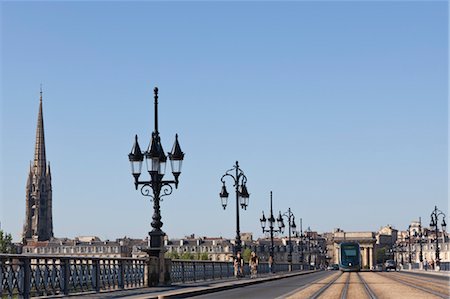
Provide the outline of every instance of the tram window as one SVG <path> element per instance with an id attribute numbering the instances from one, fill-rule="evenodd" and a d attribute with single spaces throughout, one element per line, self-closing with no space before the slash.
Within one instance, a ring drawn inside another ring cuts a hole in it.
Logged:
<path id="1" fill-rule="evenodd" d="M 354 249 L 344 249 L 344 252 L 346 256 L 356 256 L 356 250 Z"/>

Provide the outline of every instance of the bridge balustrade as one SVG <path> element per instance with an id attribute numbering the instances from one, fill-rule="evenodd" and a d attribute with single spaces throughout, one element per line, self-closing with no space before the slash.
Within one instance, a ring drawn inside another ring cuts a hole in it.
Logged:
<path id="1" fill-rule="evenodd" d="M 440 270 L 443 271 L 450 271 L 450 262 L 441 262 L 440 265 Z"/>
<path id="2" fill-rule="evenodd" d="M 11 296 L 31 297 L 38 296 L 67 295 L 71 293 L 96 292 L 119 289 L 123 289 L 143 287 L 145 281 L 144 276 L 146 260 L 133 258 L 108 258 L 57 256 L 35 255 L 10 255 L 0 254 L 0 293 L 2 297 L 6 295 Z"/>
<path id="3" fill-rule="evenodd" d="M 233 263 L 229 262 L 219 261 L 207 261 L 185 260 L 172 260 L 171 267 L 171 283 L 181 283 L 194 281 L 207 280 L 221 279 L 234 276 Z"/>
<path id="4" fill-rule="evenodd" d="M 117 258 L 41 255 L 0 254 L 0 291 L 1 297 L 24 297 L 66 295 L 76 293 L 93 293 L 105 291 L 146 287 L 148 283 L 146 276 L 148 272 L 148 260 L 144 258 Z M 171 260 L 171 283 L 180 283 L 230 278 L 234 276 L 233 262 L 213 261 L 179 260 Z M 287 272 L 289 268 L 289 263 L 274 263 L 274 272 Z M 268 262 L 260 262 L 258 268 L 258 274 L 270 273 Z M 250 273 L 249 264 L 244 264 L 244 275 L 248 276 Z M 301 270 L 300 264 L 293 264 L 293 270 Z"/>
<path id="5" fill-rule="evenodd" d="M 171 263 L 171 283 L 177 283 L 192 282 L 206 280 L 213 280 L 234 277 L 234 267 L 232 262 L 218 261 L 208 261 L 186 260 L 180 260 L 174 259 Z M 289 272 L 289 263 L 276 263 L 272 266 L 274 267 L 274 272 Z M 267 262 L 260 262 L 258 268 L 258 274 L 266 274 L 271 271 Z M 243 272 L 246 276 L 250 275 L 250 266 L 245 262 Z M 307 266 L 302 267 L 301 264 L 292 264 L 292 270 L 297 270 L 306 269 Z"/>

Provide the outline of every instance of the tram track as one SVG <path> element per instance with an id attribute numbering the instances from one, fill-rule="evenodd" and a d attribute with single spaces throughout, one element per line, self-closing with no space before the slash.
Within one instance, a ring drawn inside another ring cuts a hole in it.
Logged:
<path id="1" fill-rule="evenodd" d="M 313 294 L 310 298 L 311 299 L 315 299 L 319 298 L 322 294 L 336 282 L 344 273 L 340 273 L 340 275 L 337 275 L 336 278 L 334 278 L 328 282 Z"/>
<path id="2" fill-rule="evenodd" d="M 377 299 L 377 297 L 373 291 L 369 286 L 368 284 L 363 278 L 360 274 L 359 272 L 355 273 L 357 274 L 358 278 L 363 285 L 367 295 L 370 299 Z"/>
<path id="3" fill-rule="evenodd" d="M 350 274 L 351 276 L 350 272 L 345 282 L 345 284 L 341 292 L 340 299 L 346 299 L 348 294 L 348 291 L 350 283 Z"/>
<path id="4" fill-rule="evenodd" d="M 404 285 L 421 291 L 441 298 L 448 299 L 449 295 L 439 291 L 437 291 L 429 287 L 420 286 L 417 284 L 421 282 L 422 281 L 416 279 L 412 280 L 409 280 L 404 277 L 399 277 L 396 275 L 387 275 L 387 273 L 376 273 L 376 274 L 386 278 L 388 278 L 396 282 Z"/>
<path id="5" fill-rule="evenodd" d="M 328 282 L 308 298 L 312 299 L 323 298 L 328 298 L 331 296 L 334 298 L 346 299 L 349 298 L 355 298 L 355 292 L 359 287 L 360 295 L 370 299 L 377 299 L 378 297 L 370 287 L 363 277 L 357 272 L 344 272 L 339 275 Z M 336 295 L 332 295 L 333 292 L 337 292 Z M 353 296 L 349 293 L 353 292 Z M 347 277 L 343 277 L 345 274 Z"/>
<path id="6" fill-rule="evenodd" d="M 356 299 L 367 298 L 371 299 L 384 298 L 415 298 L 419 299 L 440 298 L 450 298 L 450 291 L 446 290 L 442 283 L 442 279 L 435 279 L 427 277 L 423 280 L 418 277 L 408 277 L 410 276 L 394 273 L 383 273 L 368 271 L 360 272 L 347 272 L 335 273 L 324 278 L 320 278 L 277 298 L 300 299 L 308 298 L 315 299 L 321 298 L 332 299 Z"/>

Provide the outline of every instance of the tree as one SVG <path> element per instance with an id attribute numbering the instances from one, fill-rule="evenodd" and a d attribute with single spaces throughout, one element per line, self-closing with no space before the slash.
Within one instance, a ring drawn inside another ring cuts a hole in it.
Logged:
<path id="1" fill-rule="evenodd" d="M 12 242 L 12 238 L 11 234 L 7 234 L 2 231 L 4 230 L 0 230 L 0 253 L 7 253 L 11 254 L 16 253 L 15 247 L 13 243 Z"/>
<path id="2" fill-rule="evenodd" d="M 191 253 L 187 252 L 185 252 L 181 255 L 180 259 L 187 260 L 192 260 L 194 257 Z"/>
<path id="3" fill-rule="evenodd" d="M 174 259 L 178 259 L 180 258 L 179 254 L 175 251 L 171 252 L 166 252 L 165 255 L 166 258 Z"/>
<path id="4" fill-rule="evenodd" d="M 384 263 L 386 260 L 386 248 L 384 247 L 380 248 L 376 251 L 376 260 L 377 264 Z"/>
<path id="5" fill-rule="evenodd" d="M 209 260 L 208 254 L 205 252 L 200 254 L 199 255 L 199 260 Z"/>
<path id="6" fill-rule="evenodd" d="M 251 256 L 251 252 L 252 252 L 250 248 L 245 248 L 245 250 L 243 252 L 242 257 L 243 255 L 244 262 L 249 262 Z"/>

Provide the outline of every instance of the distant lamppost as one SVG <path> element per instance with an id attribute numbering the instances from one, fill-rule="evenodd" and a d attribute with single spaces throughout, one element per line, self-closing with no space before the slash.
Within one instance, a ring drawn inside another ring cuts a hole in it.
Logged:
<path id="1" fill-rule="evenodd" d="M 283 219 L 281 216 L 281 212 L 277 219 L 275 219 L 273 214 L 272 195 L 272 190 L 270 193 L 270 215 L 268 219 L 267 220 L 264 214 L 264 210 L 262 213 L 262 216 L 260 220 L 261 225 L 263 233 L 270 233 L 271 244 L 270 251 L 270 256 L 272 260 L 273 263 L 274 261 L 274 233 L 283 233 L 285 225 L 284 224 Z M 268 221 L 269 225 L 269 229 L 265 229 L 266 225 L 266 221 Z M 276 221 L 278 225 L 278 229 L 274 228 L 275 221 Z M 271 267 L 271 271 L 274 272 L 274 267 Z"/>
<path id="2" fill-rule="evenodd" d="M 323 266 L 324 255 L 325 251 L 321 245 L 319 244 L 316 245 L 317 251 L 317 256 L 316 260 L 318 260 L 317 263 L 316 265 L 315 263 L 316 269 L 320 268 L 319 269 Z"/>
<path id="3" fill-rule="evenodd" d="M 440 210 L 436 206 L 431 214 L 431 218 L 430 227 L 435 229 L 435 250 L 436 264 L 438 265 L 440 262 L 440 255 L 439 257 L 440 250 L 439 250 L 438 225 L 439 216 L 442 216 L 442 224 L 441 222 L 443 236 L 444 236 L 444 232 L 446 229 L 446 224 L 445 219 L 446 215 Z"/>
<path id="4" fill-rule="evenodd" d="M 229 170 L 222 176 L 221 181 L 223 183 L 222 188 L 220 194 L 221 201 L 224 211 L 226 207 L 229 194 L 227 191 L 225 184 L 225 177 L 231 177 L 234 183 L 236 198 L 236 234 L 235 241 L 234 253 L 235 257 L 240 250 L 241 252 L 240 222 L 239 217 L 239 205 L 244 209 L 246 209 L 248 205 L 249 201 L 249 194 L 246 186 L 247 178 L 244 173 L 239 167 L 238 161 L 237 161 L 233 168 Z M 234 172 L 234 175 L 231 173 Z"/>
<path id="5" fill-rule="evenodd" d="M 411 250 L 411 225 L 409 225 L 408 228 L 407 235 L 406 239 L 408 240 L 408 261 L 410 265 L 412 263 Z"/>
<path id="6" fill-rule="evenodd" d="M 421 217 L 419 217 L 419 227 L 418 232 L 415 232 L 415 237 L 419 239 L 419 246 L 420 250 L 419 255 L 419 260 L 421 264 L 423 261 L 423 241 L 424 235 L 422 229 L 421 221 Z"/>
<path id="7" fill-rule="evenodd" d="M 396 270 L 397 268 L 397 264 L 398 260 L 397 255 L 398 257 L 398 253 L 400 249 L 399 245 L 395 244 L 393 244 L 392 249 L 391 249 L 393 257 L 392 259 L 394 260 L 394 264 L 396 265 Z"/>
<path id="8" fill-rule="evenodd" d="M 288 255 L 289 271 L 292 271 L 292 254 L 291 235 L 291 228 L 294 232 L 296 228 L 295 219 L 295 217 L 290 208 L 288 208 L 288 211 L 282 214 L 280 213 L 280 217 L 284 217 L 287 218 L 288 222 L 288 243 L 289 251 Z"/>
<path id="9" fill-rule="evenodd" d="M 311 264 L 311 242 L 313 238 L 311 235 L 311 230 L 309 226 L 305 232 L 305 240 L 307 244 L 308 262 L 308 268 L 310 268 Z"/>
<path id="10" fill-rule="evenodd" d="M 172 194 L 173 189 L 172 184 L 177 188 L 179 175 L 181 174 L 181 170 L 182 162 L 184 158 L 184 154 L 181 149 L 178 140 L 178 135 L 175 135 L 175 141 L 172 150 L 168 155 L 171 163 L 172 173 L 175 180 L 162 180 L 165 173 L 167 158 L 164 152 L 161 143 L 158 128 L 158 88 L 154 87 L 154 109 L 155 127 L 147 150 L 142 154 L 139 144 L 137 134 L 135 137 L 135 141 L 129 157 L 136 191 L 141 184 L 141 195 L 148 196 L 153 200 L 153 213 L 151 226 L 154 228 L 149 232 L 150 240 L 149 248 L 145 250 L 150 256 L 158 256 L 162 253 L 163 244 L 162 240 L 165 234 L 160 228 L 164 225 L 161 221 L 160 202 L 162 197 Z M 148 172 L 150 176 L 150 180 L 146 181 L 139 181 L 144 158 L 145 158 Z"/>
<path id="11" fill-rule="evenodd" d="M 304 237 L 302 227 L 302 218 L 300 218 L 300 261 L 302 265 L 301 266 L 303 271 L 304 255 L 303 241 Z"/>

